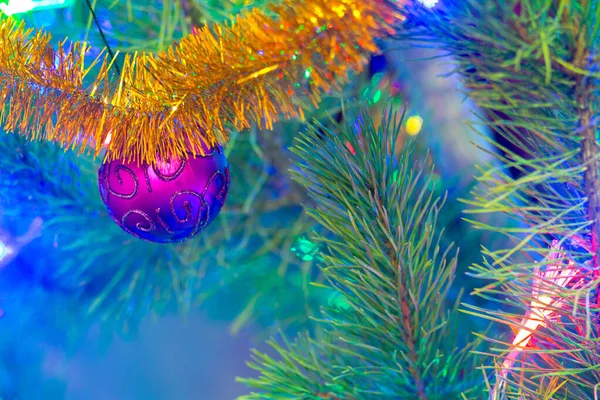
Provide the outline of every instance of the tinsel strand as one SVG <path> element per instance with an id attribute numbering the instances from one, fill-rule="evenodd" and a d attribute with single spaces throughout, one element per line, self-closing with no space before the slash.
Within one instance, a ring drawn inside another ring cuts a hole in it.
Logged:
<path id="1" fill-rule="evenodd" d="M 287 0 L 270 6 L 268 11 L 255 9 L 246 12 L 226 23 L 199 28 L 166 51 L 155 54 L 143 53 L 125 57 L 119 82 L 110 82 L 108 76 L 109 60 L 104 53 L 90 66 L 85 66 L 84 59 L 88 46 L 80 42 L 64 42 L 56 50 L 51 47 L 49 34 L 28 29 L 14 20 L 5 18 L 0 23 L 0 96 L 5 100 L 0 112 L 0 122 L 5 130 L 18 132 L 30 138 L 56 141 L 66 148 L 79 148 L 81 152 L 90 150 L 98 156 L 107 142 L 107 158 L 149 162 L 174 157 L 183 159 L 202 151 L 202 142 L 210 146 L 227 142 L 226 123 L 243 130 L 256 122 L 260 128 L 271 129 L 278 118 L 303 118 L 302 106 L 297 99 L 307 99 L 316 104 L 322 94 L 338 89 L 351 72 L 360 70 L 366 64 L 368 54 L 378 51 L 376 39 L 387 37 L 403 18 L 399 3 L 388 0 Z M 93 65 L 101 65 L 89 84 L 83 83 Z"/>

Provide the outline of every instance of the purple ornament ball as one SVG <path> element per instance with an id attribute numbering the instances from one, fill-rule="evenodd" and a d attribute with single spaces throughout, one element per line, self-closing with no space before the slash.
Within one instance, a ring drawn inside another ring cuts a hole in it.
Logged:
<path id="1" fill-rule="evenodd" d="M 122 229 L 136 237 L 150 242 L 163 243 L 182 242 L 197 235 L 213 221 L 220 211 L 228 194 L 230 179 L 228 163 L 221 147 L 217 146 L 206 152 L 206 156 L 198 156 L 182 161 L 159 161 L 155 164 L 125 163 L 119 160 L 103 163 L 99 171 L 99 188 L 102 200 L 114 220 Z"/>

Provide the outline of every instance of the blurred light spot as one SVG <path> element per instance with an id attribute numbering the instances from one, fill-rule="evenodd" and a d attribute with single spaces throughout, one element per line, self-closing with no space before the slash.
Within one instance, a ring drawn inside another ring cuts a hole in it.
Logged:
<path id="1" fill-rule="evenodd" d="M 304 237 L 299 237 L 293 246 L 290 250 L 296 254 L 301 260 L 306 261 L 310 261 L 314 260 L 314 259 L 317 254 L 319 249 L 318 246 L 306 238 Z"/>
<path id="2" fill-rule="evenodd" d="M 111 132 L 109 132 L 105 140 L 104 145 L 106 147 L 108 147 L 111 141 L 112 137 L 112 136 Z"/>
<path id="3" fill-rule="evenodd" d="M 421 131 L 423 123 L 423 119 L 421 117 L 417 116 L 412 116 L 407 120 L 406 125 L 406 132 L 407 134 L 412 136 L 416 135 Z"/>
<path id="4" fill-rule="evenodd" d="M 351 305 L 350 305 L 346 296 L 338 292 L 334 292 L 329 296 L 328 301 L 328 305 L 333 308 L 337 308 L 339 310 L 345 311 L 351 308 Z"/>
<path id="5" fill-rule="evenodd" d="M 418 1 L 424 5 L 424 6 L 428 8 L 433 8 L 436 4 L 437 6 L 438 0 L 420 0 Z"/>
<path id="6" fill-rule="evenodd" d="M 373 97 L 373 103 L 376 103 L 381 99 L 382 95 L 381 90 L 377 90 L 374 96 Z"/>
<path id="7" fill-rule="evenodd" d="M 2 242 L 0 240 L 0 267 L 3 267 L 2 262 L 9 256 L 14 253 L 13 249 Z"/>
<path id="8" fill-rule="evenodd" d="M 346 146 L 352 155 L 356 155 L 356 152 L 352 145 L 347 141 L 346 142 Z"/>
<path id="9" fill-rule="evenodd" d="M 2 2 L 0 5 L 0 10 L 5 14 L 10 16 L 11 15 L 25 13 L 35 10 L 44 9 L 60 8 L 72 6 L 75 0 L 40 0 L 36 1 L 30 0 L 9 0 L 7 4 Z"/>

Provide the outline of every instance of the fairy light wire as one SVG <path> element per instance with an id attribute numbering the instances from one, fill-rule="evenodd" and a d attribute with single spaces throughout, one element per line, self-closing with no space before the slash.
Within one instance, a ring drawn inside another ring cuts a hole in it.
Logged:
<path id="1" fill-rule="evenodd" d="M 90 0 L 85 0 L 100 35 L 104 45 L 118 75 L 121 76 L 121 71 L 119 66 L 117 65 L 114 52 L 112 50 L 102 28 L 93 6 L 92 5 Z"/>

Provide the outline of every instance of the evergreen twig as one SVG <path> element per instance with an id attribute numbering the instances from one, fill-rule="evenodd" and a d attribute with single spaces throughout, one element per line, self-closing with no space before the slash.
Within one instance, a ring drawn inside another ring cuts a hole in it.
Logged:
<path id="1" fill-rule="evenodd" d="M 427 186 L 428 178 L 425 168 L 413 152 L 414 144 L 407 144 L 398 160 L 393 154 L 402 119 L 394 113 L 387 113 L 377 128 L 365 108 L 353 113 L 337 135 L 316 122 L 299 137 L 293 151 L 301 160 L 294 175 L 315 201 L 316 208 L 307 208 L 308 214 L 329 231 L 329 235 L 315 237 L 326 246 L 323 271 L 331 287 L 345 295 L 349 307 L 344 311 L 328 307 L 317 321 L 324 330 L 324 336 L 318 340 L 303 336 L 291 343 L 284 338 L 284 345 L 270 342 L 279 355 L 278 360 L 256 351 L 251 366 L 262 374 L 259 378 L 240 380 L 260 392 L 246 396 L 241 399 L 320 399 L 324 398 L 351 399 L 446 399 L 480 395 L 480 380 L 476 378 L 476 359 L 469 354 L 476 342 L 457 350 L 456 325 L 458 321 L 457 304 L 449 309 L 447 295 L 454 278 L 457 257 L 450 255 L 451 248 L 441 249 L 436 222 L 442 202 Z M 347 145 L 355 150 L 355 155 L 349 151 Z"/>

